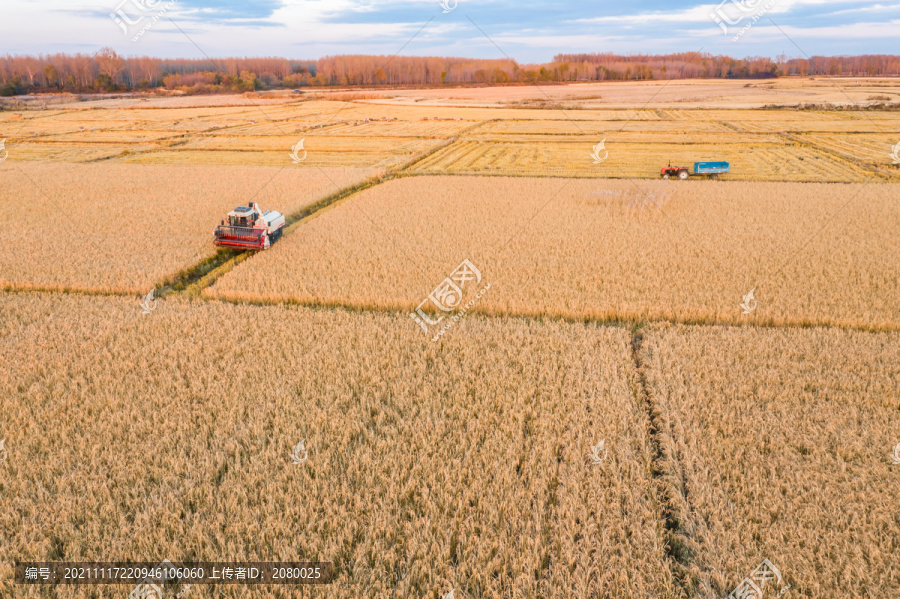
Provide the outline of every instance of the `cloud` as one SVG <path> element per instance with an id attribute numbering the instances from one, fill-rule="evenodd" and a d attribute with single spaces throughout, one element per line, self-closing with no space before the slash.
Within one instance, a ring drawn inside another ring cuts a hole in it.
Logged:
<path id="1" fill-rule="evenodd" d="M 876 13 L 896 11 L 900 12 L 900 4 L 889 5 L 875 4 L 876 5 L 841 10 L 828 13 L 824 16 L 832 16 L 863 13 Z"/>
<path id="2" fill-rule="evenodd" d="M 285 0 L 178 0 L 178 11 L 187 16 L 196 16 L 216 22 L 239 22 L 243 19 L 258 20 L 272 17 L 276 11 L 285 4 Z"/>

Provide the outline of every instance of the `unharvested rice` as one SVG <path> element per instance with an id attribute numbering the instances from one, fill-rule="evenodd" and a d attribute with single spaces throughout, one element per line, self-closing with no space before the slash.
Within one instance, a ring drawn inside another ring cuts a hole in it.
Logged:
<path id="1" fill-rule="evenodd" d="M 896 333 L 864 333 L 859 331 L 657 326 L 644 333 L 640 355 L 651 401 L 657 406 L 664 459 L 661 465 L 678 525 L 677 534 L 689 575 L 698 583 L 699 598 L 723 598 L 765 558 L 778 567 L 791 587 L 788 597 L 865 599 L 900 597 L 900 571 L 897 567 L 897 552 L 900 545 L 900 512 L 897 508 L 900 466 L 892 465 L 891 452 L 900 440 L 900 336 Z"/>
<path id="2" fill-rule="evenodd" d="M 0 188 L 0 211 L 10 217 L 0 232 L 0 287 L 67 289 L 80 289 L 103 292 L 118 291 L 146 293 L 161 281 L 215 253 L 213 230 L 233 207 L 255 201 L 265 210 L 276 210 L 289 214 L 374 173 L 364 169 L 293 166 L 286 154 L 287 168 L 146 167 L 122 165 L 27 164 L 0 164 L 4 184 Z"/>
<path id="3" fill-rule="evenodd" d="M 147 315 L 135 299 L 35 294 L 0 294 L 0 438 L 5 439 L 9 458 L 0 465 L 0 536 L 5 560 L 134 560 L 138 561 L 317 560 L 334 562 L 338 581 L 303 596 L 348 598 L 437 597 L 455 588 L 455 597 L 678 597 L 665 557 L 663 525 L 650 477 L 652 456 L 646 414 L 633 392 L 636 377 L 625 330 L 578 324 L 468 318 L 446 345 L 431 344 L 406 326 L 406 316 L 164 299 Z M 188 597 L 245 597 L 246 589 L 231 586 L 191 588 Z M 35 596 L 12 584 L 9 562 L 0 565 L 0 595 Z M 123 597 L 130 589 L 85 586 L 73 596 L 85 596 Z M 297 596 L 285 587 L 254 587 L 253 597 Z M 303 439 L 308 461 L 295 465 L 288 454 Z M 587 454 L 603 439 L 602 463 L 594 465 Z"/>
<path id="4" fill-rule="evenodd" d="M 305 223 L 266 254 L 237 267 L 206 292 L 213 296 L 264 302 L 290 301 L 413 310 L 463 259 L 469 259 L 493 286 L 473 308 L 483 312 L 603 320 L 644 319 L 771 324 L 833 324 L 875 329 L 900 327 L 900 249 L 895 236 L 900 227 L 900 208 L 892 184 L 847 185 L 727 182 L 635 181 L 600 181 L 447 176 L 404 178 L 371 188 Z M 739 306 L 750 290 L 755 289 L 749 315 Z"/>

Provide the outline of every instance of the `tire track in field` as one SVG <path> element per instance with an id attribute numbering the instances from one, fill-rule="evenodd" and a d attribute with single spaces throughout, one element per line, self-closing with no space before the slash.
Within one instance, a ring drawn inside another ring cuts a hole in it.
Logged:
<path id="1" fill-rule="evenodd" d="M 690 522 L 693 518 L 694 510 L 689 501 L 686 476 L 677 467 L 677 459 L 672 441 L 670 428 L 664 420 L 662 412 L 650 390 L 646 374 L 650 367 L 650 350 L 643 347 L 642 322 L 632 326 L 631 339 L 631 356 L 636 375 L 634 392 L 637 400 L 646 413 L 652 454 L 651 484 L 655 487 L 666 534 L 666 555 L 675 583 L 686 597 L 696 597 L 698 591 L 695 579 L 691 572 L 695 564 Z"/>

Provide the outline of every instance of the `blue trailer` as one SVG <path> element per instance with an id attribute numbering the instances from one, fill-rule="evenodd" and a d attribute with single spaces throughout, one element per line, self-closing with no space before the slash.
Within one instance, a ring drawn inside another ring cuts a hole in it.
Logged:
<path id="1" fill-rule="evenodd" d="M 687 166 L 669 166 L 661 168 L 661 177 L 667 179 L 674 177 L 685 180 L 692 176 L 706 176 L 712 179 L 717 179 L 718 175 L 730 172 L 730 164 L 727 162 L 720 161 L 718 162 L 698 162 L 694 163 L 692 172 Z"/>
<path id="2" fill-rule="evenodd" d="M 730 164 L 727 162 L 696 162 L 694 165 L 694 175 L 705 175 L 712 176 L 730 172 Z"/>

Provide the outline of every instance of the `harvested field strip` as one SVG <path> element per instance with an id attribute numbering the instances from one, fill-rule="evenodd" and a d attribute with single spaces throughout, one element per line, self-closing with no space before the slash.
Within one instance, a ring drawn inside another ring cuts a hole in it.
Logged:
<path id="1" fill-rule="evenodd" d="M 671 143 L 622 141 L 615 135 L 609 135 L 604 148 L 609 151 L 608 159 L 598 166 L 590 156 L 593 145 L 601 140 L 586 138 L 573 142 L 498 142 L 464 138 L 416 166 L 416 172 L 422 174 L 487 174 L 537 177 L 558 176 L 572 176 L 594 178 L 659 178 L 659 168 L 669 163 L 691 165 L 696 161 L 723 160 L 731 162 L 731 171 L 726 178 L 735 181 L 864 181 L 872 174 L 871 170 L 809 147 L 787 145 L 784 140 L 749 144 L 686 143 L 684 138 Z"/>
<path id="2" fill-rule="evenodd" d="M 121 155 L 128 151 L 140 151 L 153 148 L 154 144 L 88 144 L 82 143 L 48 144 L 37 142 L 26 141 L 22 142 L 9 143 L 6 147 L 8 151 L 14 152 L 13 157 L 5 162 L 11 163 L 65 162 L 70 163 L 85 163 L 97 160 L 110 158 Z"/>
<path id="3" fill-rule="evenodd" d="M 621 131 L 674 132 L 707 133 L 726 133 L 730 131 L 725 125 L 716 122 L 700 120 L 694 121 L 630 120 L 625 119 L 604 121 L 584 120 L 500 120 L 478 130 L 477 134 L 528 135 L 581 135 L 612 134 Z"/>
<path id="4" fill-rule="evenodd" d="M 742 121 L 732 121 L 749 131 L 760 132 L 819 133 L 840 133 L 844 134 L 863 133 L 881 133 L 886 134 L 896 130 L 900 124 L 900 116 L 893 118 L 875 118 L 871 120 L 864 117 L 850 121 L 842 120 L 802 121 L 773 119 L 765 121 L 752 122 Z"/>
<path id="5" fill-rule="evenodd" d="M 646 330 L 640 354 L 651 400 L 660 415 L 664 473 L 676 513 L 678 542 L 691 557 L 690 575 L 697 583 L 697 596 L 711 599 L 725 596 L 766 557 L 779 567 L 794 596 L 814 598 L 833 596 L 852 598 L 895 597 L 900 593 L 900 578 L 895 557 L 900 538 L 900 518 L 896 509 L 897 469 L 891 466 L 890 454 L 900 430 L 900 414 L 896 392 L 900 385 L 900 335 L 831 330 L 763 330 L 728 327 L 688 327 L 655 325 Z"/>
<path id="6" fill-rule="evenodd" d="M 802 143 L 811 145 L 821 152 L 839 156 L 845 160 L 863 164 L 871 168 L 876 169 L 879 174 L 890 177 L 900 176 L 900 169 L 894 164 L 891 154 L 893 146 L 899 139 L 889 135 L 873 134 L 853 134 L 841 135 L 819 134 L 798 134 L 791 136 Z"/>
<path id="7" fill-rule="evenodd" d="M 436 140 L 431 139 L 400 137 L 365 137 L 305 135 L 304 148 L 314 156 L 315 152 L 366 154 L 377 153 L 392 153 L 394 149 L 415 142 L 425 148 Z M 299 139 L 295 137 L 283 136 L 264 136 L 266 137 L 204 135 L 192 138 L 182 149 L 219 150 L 253 152 L 280 151 L 286 154 Z"/>
<path id="8" fill-rule="evenodd" d="M 405 315 L 360 314 L 163 299 L 152 314 L 143 316 L 133 299 L 14 294 L 0 299 L 0 420 L 22 424 L 6 431 L 5 491 L 0 498 L 0 530 L 8 553 L 22 560 L 182 559 L 325 560 L 334 562 L 338 580 L 328 587 L 306 587 L 308 597 L 371 598 L 439 596 L 454 588 L 461 597 L 680 597 L 665 564 L 664 532 L 649 474 L 652 455 L 645 416 L 632 394 L 633 372 L 624 329 L 471 317 L 460 325 L 459 336 L 437 346 L 407 328 Z M 190 590 L 199 597 L 243 597 L 246 589 L 225 585 Z M 24 598 L 22 587 L 12 585 L 10 565 L 0 563 L 0 595 Z M 97 585 L 91 597 L 121 597 L 131 589 Z M 602 463 L 594 465 L 586 455 L 603 439 Z M 293 464 L 289 453 L 303 439 L 304 463 Z M 261 379 L 258 348 L 269 347 Z M 280 597 L 281 591 L 262 589 L 260 597 Z M 53 467 L 29 467 L 50 457 Z M 45 509 L 48 495 L 57 509 Z M 243 328 L 235 323 L 267 323 Z"/>
<path id="9" fill-rule="evenodd" d="M 320 147 L 309 159 L 320 165 L 367 167 L 377 165 L 396 166 L 404 160 L 384 156 L 392 149 L 422 151 L 434 140 L 473 135 L 477 142 L 499 144 L 474 153 L 458 164 L 451 153 L 422 172 L 502 174 L 520 176 L 609 176 L 583 162 L 565 141 L 590 147 L 605 137 L 608 144 L 620 144 L 607 166 L 618 165 L 617 177 L 653 177 L 668 160 L 693 161 L 724 158 L 735 164 L 734 180 L 861 181 L 873 172 L 892 178 L 887 154 L 867 140 L 857 156 L 852 153 L 859 137 L 884 135 L 900 126 L 900 114 L 888 113 L 763 110 L 537 110 L 385 105 L 316 100 L 282 105 L 185 108 L 80 109 L 44 113 L 25 119 L 20 113 L 0 114 L 0 135 L 8 137 L 12 160 L 90 162 L 104 160 L 166 165 L 280 165 L 285 150 L 302 138 Z M 789 139 L 808 135 L 817 136 L 802 156 L 784 155 L 777 150 Z M 800 159 L 827 160 L 821 165 L 802 164 Z M 760 155 L 774 149 L 778 155 L 769 160 Z"/>
<path id="10" fill-rule="evenodd" d="M 200 149 L 169 148 L 153 149 L 137 153 L 115 155 L 115 162 L 132 165 L 186 167 L 197 166 L 260 167 L 277 168 L 292 167 L 289 156 L 291 145 L 282 149 L 267 151 L 247 151 L 239 149 L 216 149 L 212 150 Z M 378 166 L 396 166 L 419 150 L 429 147 L 429 142 L 423 141 L 411 146 L 405 141 L 396 146 L 398 152 L 390 155 L 371 146 L 367 151 L 343 151 L 336 149 L 323 149 L 316 153 L 309 153 L 303 164 L 307 167 L 368 169 Z"/>
<path id="11" fill-rule="evenodd" d="M 599 133 L 594 138 L 578 134 L 569 135 L 545 133 L 539 134 L 487 134 L 467 135 L 466 139 L 485 143 L 526 144 L 576 144 L 592 146 L 601 139 L 606 139 L 606 143 L 616 143 L 627 142 L 644 144 L 649 147 L 656 145 L 727 145 L 740 146 L 773 144 L 782 145 L 786 144 L 785 137 L 780 134 L 770 133 L 766 134 L 729 132 L 705 133 L 696 133 L 687 130 L 666 132 L 634 131 L 627 129 L 623 131 L 613 130 Z"/>

